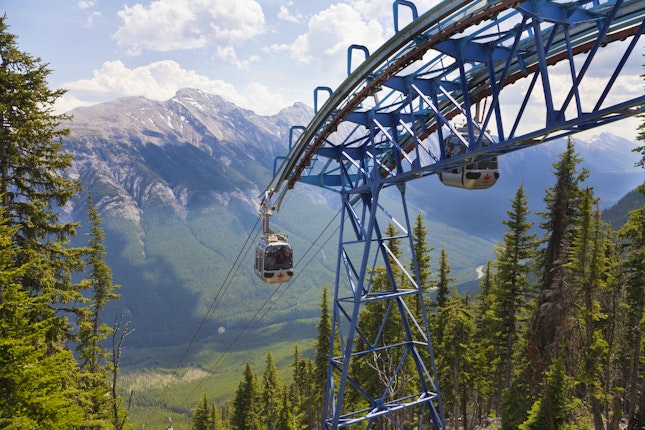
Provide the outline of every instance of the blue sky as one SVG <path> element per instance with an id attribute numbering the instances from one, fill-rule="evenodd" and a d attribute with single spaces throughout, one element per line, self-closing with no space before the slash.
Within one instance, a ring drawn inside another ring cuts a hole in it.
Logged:
<path id="1" fill-rule="evenodd" d="M 0 0 L 0 12 L 6 14 L 9 31 L 18 36 L 18 47 L 49 64 L 51 69 L 50 86 L 69 90 L 56 106 L 60 112 L 125 96 L 140 95 L 156 100 L 168 100 L 179 88 L 190 87 L 221 95 L 229 101 L 262 115 L 270 115 L 298 101 L 313 105 L 313 89 L 320 85 L 336 88 L 346 76 L 346 54 L 348 45 L 365 44 L 372 52 L 393 35 L 392 0 L 29 0 Z M 625 91 L 643 91 L 641 56 L 632 63 L 624 85 Z M 629 119 L 612 128 L 594 131 L 611 131 L 633 140 L 638 120 Z M 437 4 L 438 0 L 414 0 L 420 14 Z"/>
<path id="2" fill-rule="evenodd" d="M 59 105 L 62 110 L 130 95 L 141 95 L 158 100 L 170 99 L 179 88 L 192 87 L 219 94 L 239 105 L 261 114 L 271 114 L 298 101 L 312 105 L 313 89 L 319 85 L 337 87 L 346 72 L 346 49 L 350 44 L 359 43 L 374 49 L 393 34 L 392 0 L 348 0 L 336 3 L 331 1 L 241 0 L 1 0 L 11 32 L 17 35 L 19 48 L 48 63 L 53 71 L 50 81 L 52 87 L 69 89 L 68 93 Z M 430 8 L 436 0 L 416 0 L 420 13 Z"/>

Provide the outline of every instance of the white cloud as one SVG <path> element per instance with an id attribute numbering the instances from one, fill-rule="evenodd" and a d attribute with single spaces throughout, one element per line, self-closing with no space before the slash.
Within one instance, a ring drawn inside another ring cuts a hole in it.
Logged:
<path id="1" fill-rule="evenodd" d="M 367 15 L 362 14 L 347 3 L 338 3 L 330 6 L 326 9 L 311 17 L 308 23 L 307 32 L 299 35 L 289 44 L 276 44 L 269 47 L 265 51 L 281 54 L 286 54 L 294 60 L 301 63 L 317 65 L 317 72 L 324 76 L 327 83 L 338 82 L 346 77 L 347 64 L 347 48 L 353 44 L 365 45 L 372 51 L 378 48 L 385 40 L 383 33 L 383 28 L 379 22 Z"/>
<path id="2" fill-rule="evenodd" d="M 231 100 L 238 96 L 233 86 L 222 81 L 210 79 L 193 71 L 185 70 L 176 62 L 167 60 L 153 63 L 140 67 L 129 69 L 120 61 L 109 61 L 104 63 L 100 69 L 94 71 L 92 79 L 73 82 L 64 85 L 80 99 L 95 98 L 101 98 L 105 95 L 110 94 L 112 98 L 133 95 L 138 95 L 157 100 L 164 100 L 173 96 L 177 89 L 185 87 L 197 88 L 219 94 Z"/>
<path id="3" fill-rule="evenodd" d="M 91 12 L 87 15 L 86 20 L 85 26 L 88 28 L 92 28 L 95 20 L 100 19 L 102 16 L 100 12 L 94 11 L 95 12 Z"/>
<path id="4" fill-rule="evenodd" d="M 234 1 L 222 0 L 155 0 L 147 6 L 140 5 L 126 6 L 116 14 L 123 20 L 123 24 L 113 36 L 119 46 L 127 48 L 134 56 L 144 50 L 158 51 L 162 52 L 200 48 L 211 46 L 230 49 L 263 33 L 265 28 L 264 14 L 260 5 L 254 0 L 238 0 Z"/>
<path id="5" fill-rule="evenodd" d="M 166 100 L 174 96 L 177 90 L 184 88 L 195 88 L 210 93 L 219 95 L 229 101 L 262 115 L 273 114 L 288 104 L 282 96 L 271 92 L 267 86 L 256 83 L 248 84 L 242 94 L 230 83 L 219 80 L 214 80 L 193 71 L 182 69 L 180 65 L 173 61 L 162 61 L 131 69 L 127 67 L 120 61 L 104 62 L 100 69 L 94 71 L 92 79 L 82 80 L 65 84 L 69 92 L 56 103 L 57 112 L 65 112 L 75 107 L 84 106 L 128 96 L 142 96 L 155 100 Z"/>
<path id="6" fill-rule="evenodd" d="M 348 0 L 347 3 L 354 9 L 363 16 L 378 20 L 381 22 L 388 37 L 394 34 L 394 17 L 393 2 L 390 0 Z M 408 25 L 412 20 L 412 11 L 409 7 L 399 4 L 398 9 L 399 27 L 402 28 Z M 440 3 L 440 0 L 415 0 L 414 3 L 419 16 L 423 14 L 430 9 Z"/>
<path id="7" fill-rule="evenodd" d="M 89 9 L 95 6 L 96 2 L 92 0 L 82 0 L 77 2 L 77 6 L 82 10 Z"/>
<path id="8" fill-rule="evenodd" d="M 287 6 L 281 5 L 280 8 L 279 12 L 277 16 L 279 20 L 296 23 L 302 22 L 303 18 L 303 15 L 299 13 L 292 13 Z"/>
<path id="9" fill-rule="evenodd" d="M 377 21 L 362 15 L 355 9 L 348 5 L 343 3 L 333 5 L 316 15 L 310 20 L 308 29 L 309 47 L 313 55 L 333 56 L 341 53 L 344 58 L 348 47 L 352 44 L 362 44 L 373 50 L 379 47 L 385 40 L 382 27 Z"/>
<path id="10" fill-rule="evenodd" d="M 60 98 L 56 101 L 55 106 L 55 114 L 62 114 L 71 110 L 77 107 L 85 106 L 89 106 L 97 103 L 93 101 L 81 100 L 75 96 L 71 93 L 66 93 Z"/>
<path id="11" fill-rule="evenodd" d="M 247 85 L 240 101 L 239 100 L 239 105 L 252 110 L 256 113 L 262 115 L 271 115 L 276 113 L 281 109 L 296 102 L 294 101 L 287 101 L 282 95 L 272 92 L 270 88 L 265 85 L 258 83 L 252 83 Z"/>

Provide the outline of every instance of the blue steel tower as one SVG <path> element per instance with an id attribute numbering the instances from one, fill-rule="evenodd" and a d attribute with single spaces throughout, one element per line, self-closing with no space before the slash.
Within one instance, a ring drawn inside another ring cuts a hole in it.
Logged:
<path id="1" fill-rule="evenodd" d="M 476 163 L 495 160 L 497 156 L 640 114 L 645 110 L 645 96 L 629 97 L 615 90 L 629 56 L 640 55 L 636 47 L 644 30 L 645 2 L 641 0 L 518 1 L 514 0 L 446 0 L 420 16 L 412 1 L 394 1 L 394 36 L 372 54 L 364 46 L 353 45 L 348 48 L 348 78 L 335 90 L 321 86 L 314 90 L 315 116 L 307 126 L 295 125 L 290 132 L 290 149 L 267 189 L 279 206 L 283 196 L 299 182 L 322 187 L 338 193 L 342 205 L 333 308 L 333 322 L 325 405 L 325 428 L 446 428 L 426 312 L 427 285 L 421 285 L 406 202 L 406 181 L 433 175 L 480 173 Z M 412 21 L 402 29 L 398 22 L 401 8 L 411 11 Z M 401 261 L 392 244 L 406 248 L 406 261 Z M 384 237 L 386 226 L 394 225 L 397 237 Z M 559 82 L 566 76 L 565 90 L 554 90 L 554 82 Z M 608 45 L 612 51 L 611 65 L 602 53 Z M 356 53 L 362 54 L 360 64 L 352 65 Z M 450 146 L 456 142 L 462 150 L 454 152 Z"/>

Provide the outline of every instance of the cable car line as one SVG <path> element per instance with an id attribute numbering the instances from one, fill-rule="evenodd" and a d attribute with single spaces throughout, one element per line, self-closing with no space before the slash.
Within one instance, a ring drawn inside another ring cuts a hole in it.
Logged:
<path id="1" fill-rule="evenodd" d="M 275 208 L 270 199 L 271 193 L 266 191 L 262 200 L 261 199 L 259 214 L 262 219 L 262 234 L 256 248 L 254 267 L 255 274 L 263 281 L 268 284 L 282 283 L 287 282 L 294 276 L 293 266 L 293 255 L 291 246 L 288 241 L 288 236 L 280 232 L 274 232 L 270 227 L 270 218 Z"/>
<path id="2" fill-rule="evenodd" d="M 197 337 L 221 302 L 222 298 L 228 289 L 235 275 L 241 266 L 241 256 L 249 253 L 250 247 L 245 251 L 251 241 L 251 239 L 257 237 L 256 229 L 261 219 L 262 218 L 258 217 L 253 227 L 227 274 L 224 280 L 220 286 L 207 311 L 203 317 L 190 342 L 180 360 L 172 375 L 173 380 L 177 377 L 179 372 L 192 350 L 197 341 Z M 168 384 L 164 389 L 160 397 L 160 402 L 163 401 L 168 390 Z"/>
<path id="3" fill-rule="evenodd" d="M 198 335 L 210 319 L 221 303 L 222 299 L 242 266 L 242 262 L 252 249 L 251 245 L 260 233 L 256 231 L 262 217 L 258 216 L 257 220 L 228 272 L 226 277 L 220 286 L 207 311 L 196 330 L 190 342 L 182 356 L 172 375 L 173 379 L 177 378 L 180 371 L 190 355 L 197 342 Z M 267 305 L 274 297 L 281 285 L 278 283 L 272 292 L 229 345 L 226 350 L 222 352 L 220 356 L 213 366 L 216 369 L 219 365 L 238 342 L 242 336 L 251 325 L 259 316 L 264 317 L 273 307 Z M 310 244 L 295 265 L 295 267 L 300 267 L 301 263 L 319 241 L 332 224 L 340 212 L 339 210 L 330 220 L 326 226 Z M 320 251 L 324 245 L 326 245 L 333 236 L 332 233 L 319 249 L 307 262 L 304 267 L 305 269 Z M 166 385 L 163 390 L 159 398 L 159 403 L 162 403 L 166 396 L 170 385 Z M 290 285 L 288 284 L 281 289 L 283 289 L 278 298 L 282 297 Z M 200 384 L 198 384 L 192 393 L 194 393 L 199 388 Z M 297 279 L 302 272 L 298 272 L 294 279 Z"/>
<path id="4" fill-rule="evenodd" d="M 327 239 L 310 258 L 307 262 L 302 270 L 297 270 L 292 280 L 293 282 L 286 284 L 279 296 L 276 298 L 280 299 L 282 296 L 288 289 L 299 277 L 305 270 L 313 260 L 330 240 L 333 238 L 340 228 L 339 224 L 334 231 Z M 294 269 L 300 267 L 300 263 L 323 235 L 327 229 L 331 226 L 333 221 L 337 218 L 341 211 L 339 210 L 330 221 L 327 225 L 321 232 L 318 236 L 307 249 L 302 256 L 294 266 Z M 270 306 L 267 310 L 263 316 L 270 311 L 274 307 Z"/>
<path id="5" fill-rule="evenodd" d="M 213 365 L 211 369 L 216 369 L 230 352 L 250 327 L 253 322 L 264 317 L 269 311 L 273 309 L 273 306 L 267 306 L 279 290 L 283 290 L 277 298 L 279 299 L 294 282 L 285 285 L 277 284 L 269 296 L 265 300 L 260 307 L 233 340 L 229 344 L 227 348 L 223 351 Z M 300 263 L 319 241 L 332 224 L 341 211 L 339 210 L 331 219 L 327 225 L 311 243 L 307 250 L 303 253 L 296 266 L 300 268 Z M 313 256 L 311 256 L 304 268 L 308 266 L 313 259 L 335 234 L 331 234 L 328 238 Z M 194 394 L 201 385 L 199 382 L 190 394 Z M 297 279 L 304 270 L 297 272 L 293 279 Z M 334 233 L 336 233 L 340 227 L 337 227 Z M 249 248 L 246 253 L 250 250 Z M 237 270 L 239 270 L 239 265 Z"/>
<path id="6" fill-rule="evenodd" d="M 242 336 L 249 327 L 266 307 L 269 302 L 278 291 L 279 289 L 283 290 L 278 297 L 279 299 L 293 283 L 290 283 L 283 286 L 278 284 L 256 312 L 252 318 L 251 318 L 225 351 L 221 355 L 213 367 L 216 368 L 223 359 Z M 300 263 L 324 234 L 326 230 L 330 227 L 340 212 L 339 210 L 317 237 L 313 240 L 296 265 L 298 268 Z M 305 266 L 305 269 L 322 248 L 322 245 L 317 252 L 312 256 Z M 298 271 L 294 278 L 295 280 L 301 275 L 303 271 Z M 272 306 L 267 308 L 262 316 L 266 315 L 266 313 L 272 309 Z M 333 234 L 324 242 L 323 246 L 331 240 Z M 338 231 L 339 227 L 338 226 L 334 232 Z"/>

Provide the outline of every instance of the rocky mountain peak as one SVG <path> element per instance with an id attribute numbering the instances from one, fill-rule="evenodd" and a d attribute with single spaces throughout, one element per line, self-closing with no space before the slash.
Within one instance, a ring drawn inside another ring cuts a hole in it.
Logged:
<path id="1" fill-rule="evenodd" d="M 218 201 L 226 204 L 232 199 L 255 200 L 263 183 L 268 183 L 275 156 L 286 154 L 288 128 L 296 119 L 306 124 L 312 111 L 304 105 L 295 105 L 272 116 L 260 116 L 225 100 L 221 97 L 198 90 L 186 88 L 178 91 L 173 98 L 161 102 L 139 97 L 128 97 L 88 107 L 77 108 L 69 113 L 74 117 L 66 126 L 71 130 L 64 142 L 64 149 L 73 154 L 75 161 L 71 175 L 80 178 L 85 188 L 92 192 L 100 211 L 135 220 L 140 212 L 150 206 L 163 206 L 172 208 L 176 213 L 186 213 L 190 206 L 202 204 L 207 201 Z"/>

